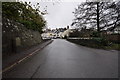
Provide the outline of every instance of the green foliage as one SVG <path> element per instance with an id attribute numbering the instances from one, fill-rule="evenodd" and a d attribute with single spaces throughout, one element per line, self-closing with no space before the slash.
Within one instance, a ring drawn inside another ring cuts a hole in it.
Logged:
<path id="1" fill-rule="evenodd" d="M 111 49 L 120 50 L 120 44 L 112 44 L 111 46 L 107 46 L 106 49 Z"/>
<path id="2" fill-rule="evenodd" d="M 98 43 L 98 45 L 102 46 L 106 46 L 110 43 L 104 38 L 93 38 L 93 41 L 97 43 Z"/>
<path id="3" fill-rule="evenodd" d="M 100 33 L 96 31 L 94 31 L 93 33 L 92 31 L 91 37 L 100 37 Z"/>
<path id="4" fill-rule="evenodd" d="M 38 30 L 36 31 L 42 32 L 42 28 L 46 26 L 46 22 L 43 17 L 40 13 L 39 9 L 40 8 L 36 7 L 34 10 L 31 6 L 29 1 L 29 5 L 26 1 L 25 3 L 20 2 L 22 3 L 18 2 L 3 2 L 2 5 L 2 10 L 3 14 L 2 12 L 3 17 L 5 17 L 11 19 L 20 23 L 24 24 L 26 28 L 27 27 L 29 29 Z M 36 5 L 36 6 L 39 6 L 38 2 Z"/>

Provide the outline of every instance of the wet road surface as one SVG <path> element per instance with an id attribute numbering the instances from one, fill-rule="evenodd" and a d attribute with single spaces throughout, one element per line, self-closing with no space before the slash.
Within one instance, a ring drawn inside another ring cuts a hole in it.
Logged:
<path id="1" fill-rule="evenodd" d="M 54 41 L 42 50 L 40 51 L 35 55 L 30 58 L 19 64 L 10 70 L 4 73 L 3 74 L 3 78 L 117 78 L 118 76 L 118 52 L 113 50 L 113 51 L 102 50 L 98 49 L 94 49 L 81 46 L 67 41 L 63 39 L 55 39 Z"/>

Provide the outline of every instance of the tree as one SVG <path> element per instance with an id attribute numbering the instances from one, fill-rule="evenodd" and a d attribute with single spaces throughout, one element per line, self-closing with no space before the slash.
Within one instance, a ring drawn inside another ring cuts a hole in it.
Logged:
<path id="1" fill-rule="evenodd" d="M 13 20 L 18 22 L 22 24 L 29 29 L 38 30 L 36 31 L 42 32 L 42 28 L 46 26 L 46 22 L 43 17 L 42 14 L 42 13 L 39 9 L 40 5 L 39 7 L 39 3 L 38 2 L 34 8 L 33 8 L 30 2 L 29 3 L 25 2 L 26 3 L 18 2 L 3 2 L 2 5 L 3 13 L 2 14 L 4 15 L 2 16 Z"/>
<path id="2" fill-rule="evenodd" d="M 112 22 L 107 26 L 112 26 L 108 29 L 111 31 L 113 30 L 118 26 L 120 26 L 120 1 L 116 2 L 115 4 L 115 2 L 108 6 L 107 9 L 112 10 L 110 11 L 109 11 L 108 15 L 107 15 L 109 20 L 113 21 L 114 22 Z M 109 22 L 110 22 L 111 21 L 109 21 Z"/>
<path id="3" fill-rule="evenodd" d="M 92 27 L 96 29 L 97 29 L 98 33 L 99 32 L 108 28 L 112 27 L 112 26 L 116 27 L 116 25 L 114 25 L 118 23 L 119 14 L 118 16 L 119 12 L 119 11 L 118 7 L 119 9 L 118 5 L 119 7 L 118 3 L 112 2 L 85 2 L 81 4 L 78 6 L 79 7 L 75 9 L 75 12 L 73 12 L 75 17 L 75 18 L 72 24 L 71 23 L 72 27 L 74 25 L 80 28 L 85 27 L 89 28 Z M 111 6 L 114 4 L 115 7 Z"/>

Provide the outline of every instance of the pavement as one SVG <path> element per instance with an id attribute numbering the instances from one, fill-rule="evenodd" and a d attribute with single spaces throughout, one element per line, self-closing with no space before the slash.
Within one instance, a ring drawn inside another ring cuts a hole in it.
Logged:
<path id="1" fill-rule="evenodd" d="M 50 40 L 46 41 L 44 43 L 44 41 L 38 45 L 36 46 L 34 46 L 22 52 L 14 54 L 9 56 L 5 56 L 2 60 L 2 64 L 3 62 L 2 66 L 3 72 L 5 70 L 6 72 L 6 68 L 10 67 L 11 65 L 15 65 L 17 63 L 18 65 L 18 61 L 19 62 L 28 57 L 29 57 L 35 52 L 42 49 L 50 43 L 51 43 L 52 40 Z"/>
<path id="2" fill-rule="evenodd" d="M 22 62 L 14 67 L 3 73 L 3 78 L 118 78 L 118 51 L 114 50 L 111 51 L 107 50 L 97 49 L 85 47 L 75 44 L 63 39 L 55 39 L 53 42 L 41 50 L 36 52 L 37 54 Z"/>

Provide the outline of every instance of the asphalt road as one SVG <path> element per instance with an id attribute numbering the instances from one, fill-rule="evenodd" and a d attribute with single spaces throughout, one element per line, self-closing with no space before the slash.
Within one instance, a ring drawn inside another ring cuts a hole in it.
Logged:
<path id="1" fill-rule="evenodd" d="M 40 51 L 35 55 L 30 58 L 19 64 L 10 70 L 4 73 L 3 74 L 3 78 L 118 78 L 118 52 L 113 50 L 113 51 L 102 50 L 98 49 L 94 49 L 81 46 L 67 41 L 62 39 L 55 39 L 54 41 L 42 50 Z"/>

